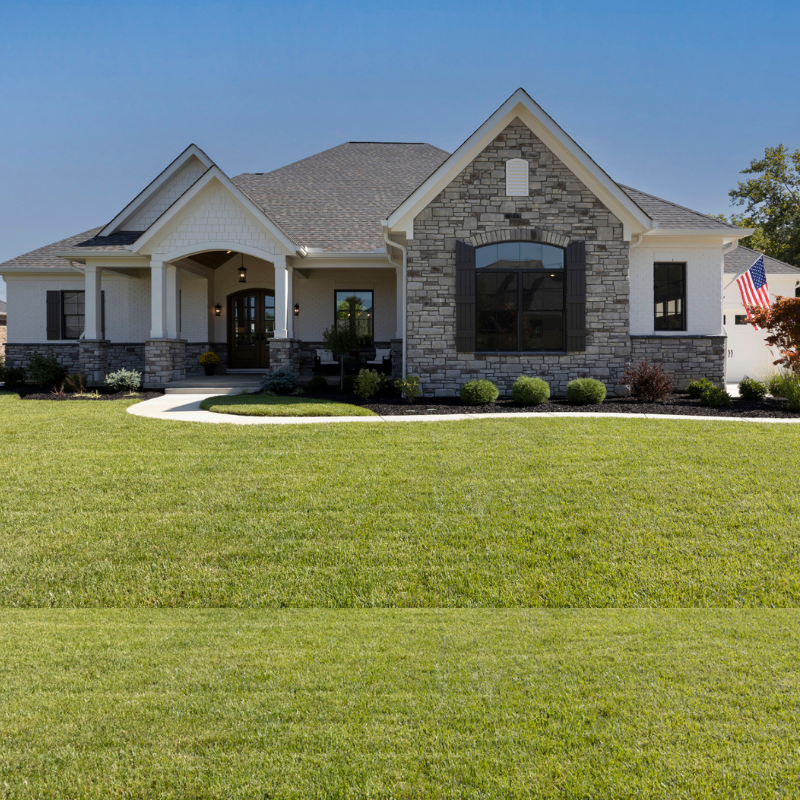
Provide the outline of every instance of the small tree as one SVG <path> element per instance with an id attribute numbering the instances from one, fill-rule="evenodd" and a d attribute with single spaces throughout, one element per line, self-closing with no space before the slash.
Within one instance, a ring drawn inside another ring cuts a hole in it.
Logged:
<path id="1" fill-rule="evenodd" d="M 800 298 L 778 296 L 770 308 L 752 306 L 748 309 L 752 317 L 752 321 L 769 332 L 766 343 L 779 349 L 781 357 L 773 362 L 795 372 L 800 374 Z"/>
<path id="2" fill-rule="evenodd" d="M 340 362 L 340 389 L 343 389 L 344 383 L 344 355 L 354 349 L 358 346 L 358 338 L 355 328 L 348 325 L 339 326 L 335 324 L 331 327 L 323 332 L 323 339 L 327 347 L 335 357 L 338 357 Z"/>

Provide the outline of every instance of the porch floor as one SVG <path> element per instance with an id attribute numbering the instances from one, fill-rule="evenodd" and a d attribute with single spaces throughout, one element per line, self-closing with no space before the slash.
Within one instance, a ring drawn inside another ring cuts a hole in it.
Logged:
<path id="1" fill-rule="evenodd" d="M 232 374 L 225 374 L 209 376 L 201 375 L 193 375 L 182 380 L 170 382 L 165 388 L 165 394 L 201 394 L 205 395 L 214 394 L 218 395 L 248 393 L 256 391 L 260 388 L 263 377 L 267 372 L 262 373 Z"/>

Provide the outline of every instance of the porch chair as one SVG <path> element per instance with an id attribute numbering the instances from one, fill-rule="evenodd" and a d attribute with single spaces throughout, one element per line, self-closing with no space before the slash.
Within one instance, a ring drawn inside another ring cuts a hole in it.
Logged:
<path id="1" fill-rule="evenodd" d="M 391 374 L 391 367 L 392 363 L 391 352 L 391 348 L 376 348 L 374 358 L 367 360 L 366 363 L 367 367 L 373 369 L 380 369 L 386 374 Z"/>
<path id="2" fill-rule="evenodd" d="M 314 374 L 321 375 L 324 370 L 330 371 L 330 368 L 339 368 L 339 361 L 335 358 L 330 350 L 317 348 L 315 351 L 314 368 Z"/>

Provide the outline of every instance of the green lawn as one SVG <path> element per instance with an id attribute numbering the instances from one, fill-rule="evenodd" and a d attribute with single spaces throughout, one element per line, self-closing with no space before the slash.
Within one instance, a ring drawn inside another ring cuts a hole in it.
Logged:
<path id="1" fill-rule="evenodd" d="M 376 416 L 374 412 L 352 404 L 299 397 L 257 394 L 247 395 L 224 395 L 204 399 L 200 404 L 202 409 L 214 412 L 246 416 L 288 416 L 292 417 L 311 416 Z"/>
<path id="2" fill-rule="evenodd" d="M 202 425 L 138 418 L 124 412 L 130 401 L 64 403 L 28 401 L 0 395 L 0 469 L 3 491 L 0 507 L 0 604 L 8 606 L 714 606 L 797 605 L 800 600 L 800 494 L 797 490 L 800 431 L 795 426 L 614 419 L 528 419 L 371 425 L 255 426 Z"/>
<path id="3" fill-rule="evenodd" d="M 478 610 L 268 611 L 5 611 L 0 629 L 0 798 L 271 798 L 499 798 L 795 798 L 800 781 L 800 637 L 797 613 L 783 611 L 552 611 Z"/>

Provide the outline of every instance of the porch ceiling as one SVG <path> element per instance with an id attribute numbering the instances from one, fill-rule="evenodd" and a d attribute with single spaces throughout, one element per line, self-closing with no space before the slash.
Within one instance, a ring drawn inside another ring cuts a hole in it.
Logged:
<path id="1" fill-rule="evenodd" d="M 205 267 L 216 269 L 226 263 L 239 254 L 235 252 L 219 251 L 205 251 L 207 252 L 198 253 L 191 256 L 191 260 Z"/>

